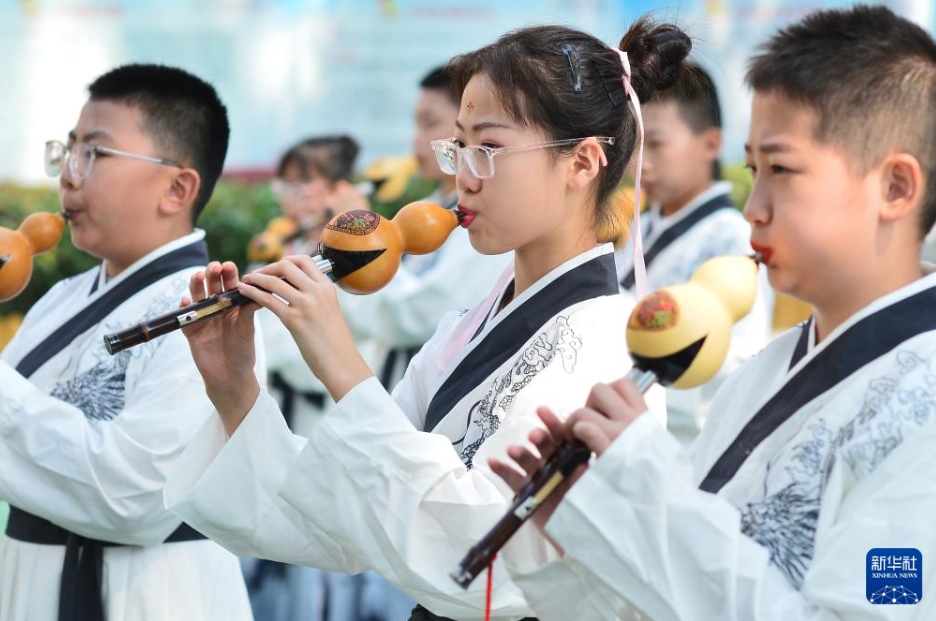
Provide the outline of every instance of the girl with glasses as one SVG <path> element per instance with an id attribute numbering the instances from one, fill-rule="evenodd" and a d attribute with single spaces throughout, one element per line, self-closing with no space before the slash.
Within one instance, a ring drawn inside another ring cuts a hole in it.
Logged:
<path id="1" fill-rule="evenodd" d="M 359 147 L 354 139 L 346 135 L 310 137 L 294 145 L 283 154 L 277 166 L 276 175 L 271 184 L 271 189 L 281 205 L 285 216 L 292 219 L 305 234 L 285 249 L 285 255 L 314 253 L 322 231 L 330 218 L 337 213 L 351 209 L 368 209 L 368 201 L 351 183 Z"/>
<path id="2" fill-rule="evenodd" d="M 281 204 L 284 215 L 295 223 L 299 236 L 284 244 L 282 255 L 316 255 L 321 234 L 329 220 L 337 213 L 353 209 L 369 209 L 369 202 L 351 183 L 359 147 L 355 139 L 345 135 L 310 137 L 289 148 L 280 158 L 271 187 Z M 304 436 L 310 433 L 313 425 L 332 404 L 326 388 L 311 374 L 289 332 L 274 314 L 264 310 L 258 315 L 268 356 L 267 365 L 270 375 L 270 389 L 279 403 L 285 418 L 294 431 Z"/>
<path id="3" fill-rule="evenodd" d="M 316 254 L 321 234 L 329 220 L 338 213 L 352 209 L 370 209 L 367 199 L 351 182 L 359 149 L 357 142 L 348 135 L 327 135 L 307 138 L 293 145 L 280 158 L 270 187 L 281 206 L 284 216 L 294 222 L 298 235 L 283 245 L 283 256 Z M 255 618 L 276 621 L 340 619 L 356 607 L 361 586 L 359 577 L 261 559 L 243 558 L 242 563 Z M 291 431 L 299 436 L 308 437 L 316 424 L 334 404 L 325 387 L 310 371 L 290 333 L 273 313 L 263 310 L 257 315 L 267 357 L 268 387 Z M 326 597 L 329 603 L 327 618 L 324 613 Z"/>
<path id="4" fill-rule="evenodd" d="M 515 251 L 515 260 L 486 299 L 467 311 L 450 315 L 411 363 L 401 383 L 389 395 L 358 354 L 342 316 L 333 284 L 307 258 L 290 258 L 239 279 L 233 264 L 213 264 L 190 283 L 194 300 L 232 286 L 279 316 L 293 335 L 313 373 L 322 380 L 338 403 L 307 441 L 289 434 L 271 397 L 253 380 L 252 308 L 244 308 L 186 330 L 192 351 L 220 416 L 189 451 L 166 490 L 167 505 L 197 528 L 236 551 L 350 572 L 374 569 L 420 602 L 412 619 L 480 618 L 486 602 L 483 579 L 465 591 L 448 576 L 462 557 L 506 511 L 512 494 L 487 466 L 488 457 L 503 458 L 507 445 L 521 441 L 537 422 L 536 407 L 546 403 L 565 414 L 582 405 L 593 383 L 622 376 L 630 367 L 623 334 L 632 303 L 619 293 L 612 247 L 598 238 L 598 230 L 612 214 L 610 199 L 638 145 L 638 104 L 677 81 L 690 48 L 689 38 L 675 27 L 640 20 L 624 36 L 617 50 L 582 32 L 552 25 L 510 32 L 491 45 L 453 59 L 448 67 L 461 98 L 453 142 L 435 146 L 443 169 L 455 175 L 462 222 L 475 249 L 485 255 Z M 501 564 L 494 563 L 490 606 L 494 619 L 528 617 L 530 607 Z M 548 551 L 530 537 L 526 560 L 532 563 Z M 650 397 L 660 406 L 662 393 Z"/>

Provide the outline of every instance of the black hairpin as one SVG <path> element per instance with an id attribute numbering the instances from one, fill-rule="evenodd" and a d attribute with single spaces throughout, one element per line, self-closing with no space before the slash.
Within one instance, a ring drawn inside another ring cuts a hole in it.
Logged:
<path id="1" fill-rule="evenodd" d="M 562 51 L 568 62 L 572 76 L 572 82 L 575 92 L 581 92 L 582 88 L 580 59 L 578 51 L 572 44 L 567 43 L 562 46 Z"/>
<path id="2" fill-rule="evenodd" d="M 605 88 L 613 107 L 616 107 L 625 102 L 628 98 L 623 85 L 623 67 L 619 65 L 614 69 L 611 70 L 603 68 L 598 63 L 593 61 L 594 66 Z"/>

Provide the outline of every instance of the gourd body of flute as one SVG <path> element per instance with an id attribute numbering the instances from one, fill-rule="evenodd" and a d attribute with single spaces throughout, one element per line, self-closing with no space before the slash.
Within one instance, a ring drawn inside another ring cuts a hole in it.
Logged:
<path id="1" fill-rule="evenodd" d="M 67 221 L 62 213 L 40 212 L 29 215 L 16 230 L 0 227 L 0 303 L 9 300 L 21 293 L 31 278 L 33 267 L 33 256 L 47 252 L 59 243 Z"/>
<path id="2" fill-rule="evenodd" d="M 380 289 L 389 282 L 398 270 L 403 253 L 416 254 L 427 254 L 439 248 L 458 224 L 458 217 L 454 212 L 427 201 L 417 201 L 404 206 L 390 221 L 373 212 L 356 210 L 341 213 L 327 224 L 321 235 L 321 254 L 330 259 L 339 261 L 356 255 L 350 253 L 371 253 L 373 257 L 367 264 L 359 267 L 341 278 L 339 284 L 344 290 L 358 294 L 371 293 Z"/>

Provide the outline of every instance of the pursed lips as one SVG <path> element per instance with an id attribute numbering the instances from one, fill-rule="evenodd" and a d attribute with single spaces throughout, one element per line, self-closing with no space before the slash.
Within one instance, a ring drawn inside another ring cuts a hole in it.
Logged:
<path id="1" fill-rule="evenodd" d="M 457 210 L 459 214 L 460 226 L 467 228 L 476 216 L 475 212 L 461 205 L 458 205 Z"/>

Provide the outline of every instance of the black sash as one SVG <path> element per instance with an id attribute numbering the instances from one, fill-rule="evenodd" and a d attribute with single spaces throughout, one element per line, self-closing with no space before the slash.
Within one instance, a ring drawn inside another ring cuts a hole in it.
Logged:
<path id="1" fill-rule="evenodd" d="M 666 249 L 669 245 L 702 220 L 712 214 L 722 209 L 735 209 L 728 195 L 721 194 L 701 205 L 681 220 L 663 232 L 654 242 L 644 255 L 645 265 L 649 266 L 660 252 Z M 634 286 L 635 282 L 635 271 L 633 266 L 620 282 L 621 287 L 626 290 Z"/>
<path id="2" fill-rule="evenodd" d="M 430 431 L 475 387 L 517 352 L 543 325 L 548 319 L 564 309 L 582 301 L 602 296 L 617 294 L 618 288 L 613 254 L 605 254 L 590 260 L 560 276 L 534 295 L 520 308 L 507 317 L 497 326 L 468 354 L 448 377 L 433 397 L 427 410 L 424 429 Z"/>
<path id="3" fill-rule="evenodd" d="M 454 621 L 445 617 L 441 617 L 428 610 L 420 604 L 417 604 L 411 612 L 409 619 L 409 621 Z M 537 621 L 537 619 L 532 617 L 527 617 L 520 621 Z"/>
<path id="4" fill-rule="evenodd" d="M 936 306 L 936 287 L 919 292 L 858 321 L 790 378 L 753 417 L 715 463 L 700 485 L 703 491 L 716 493 L 733 478 L 747 458 L 758 445 L 799 409 L 850 376 L 859 369 L 917 335 L 936 329 L 936 315 L 932 311 Z M 799 341 L 808 338 L 808 323 Z"/>
<path id="5" fill-rule="evenodd" d="M 382 366 L 379 378 L 380 382 L 388 392 L 392 392 L 394 387 L 393 382 L 396 370 L 401 366 L 405 370 L 421 348 L 420 345 L 415 347 L 390 349 L 387 353 Z"/>
<path id="6" fill-rule="evenodd" d="M 71 343 L 75 338 L 101 321 L 130 297 L 146 287 L 180 270 L 191 267 L 204 266 L 208 261 L 207 245 L 201 240 L 173 251 L 148 264 L 67 320 L 57 329 L 22 358 L 15 369 L 22 375 L 28 378 L 46 362 Z"/>
<path id="7" fill-rule="evenodd" d="M 117 544 L 92 539 L 72 533 L 44 519 L 11 506 L 6 533 L 10 538 L 26 542 L 47 545 L 64 545 L 66 550 L 61 581 L 58 621 L 104 621 L 104 615 L 101 584 L 103 568 L 103 549 Z M 151 262 L 64 322 L 60 327 L 23 357 L 15 369 L 27 378 L 68 345 L 78 336 L 98 323 L 133 295 L 152 284 L 183 269 L 205 265 L 208 261 L 207 247 L 203 239 L 175 250 Z M 196 540 L 206 538 L 184 523 L 166 539 L 165 543 Z"/>
<path id="8" fill-rule="evenodd" d="M 301 391 L 295 388 L 284 378 L 280 372 L 275 371 L 270 374 L 270 379 L 269 388 L 279 391 L 281 412 L 289 428 L 293 429 L 294 415 L 297 402 L 302 399 L 320 410 L 323 408 L 326 402 L 326 394 L 321 392 Z"/>
<path id="9" fill-rule="evenodd" d="M 60 587 L 58 621 L 105 621 L 102 593 L 103 548 L 123 545 L 93 539 L 77 535 L 46 520 L 11 506 L 5 534 L 12 539 L 33 544 L 65 546 L 66 550 Z M 201 540 L 206 538 L 183 522 L 163 543 Z"/>

